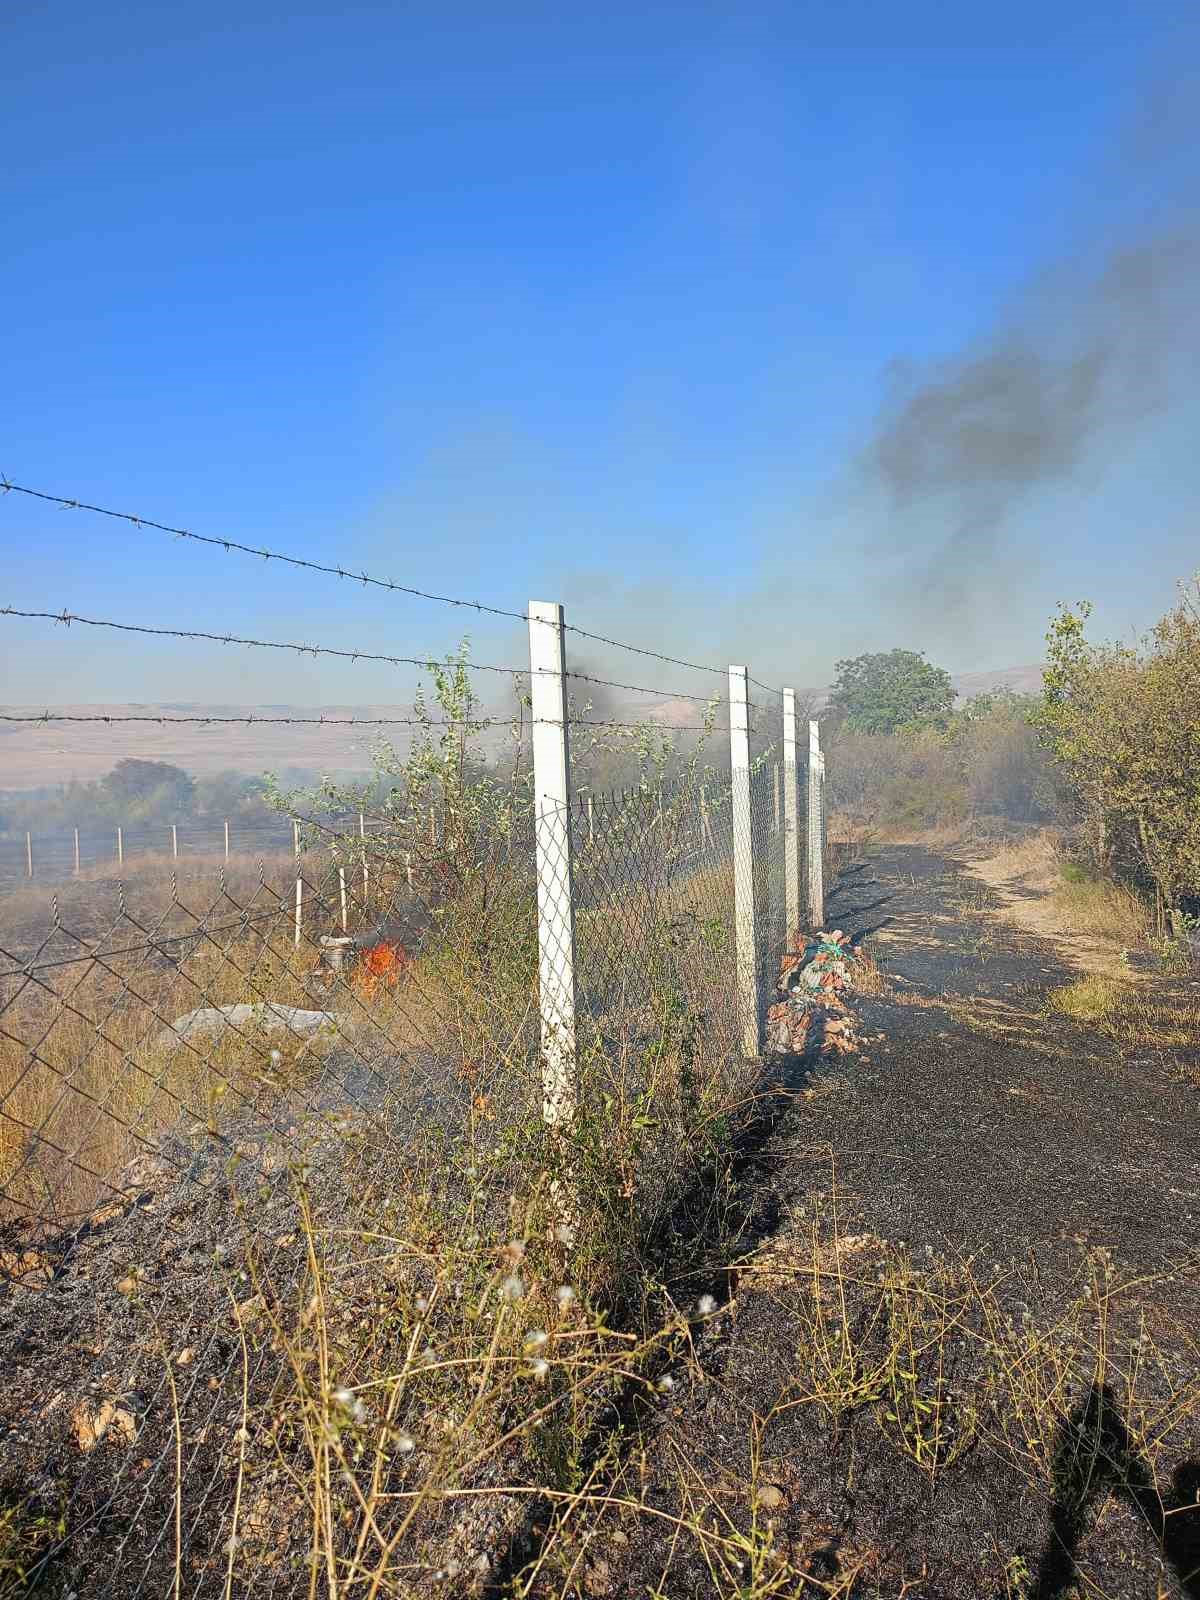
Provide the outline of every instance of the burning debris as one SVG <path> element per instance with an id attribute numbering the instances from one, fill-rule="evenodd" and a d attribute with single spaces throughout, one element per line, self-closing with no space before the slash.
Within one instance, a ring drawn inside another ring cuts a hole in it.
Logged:
<path id="1" fill-rule="evenodd" d="M 769 1041 L 771 1048 L 782 1053 L 844 1054 L 858 1049 L 860 1042 L 844 993 L 855 987 L 854 970 L 859 960 L 843 930 L 819 933 L 800 949 L 788 952 L 783 958 L 777 988 L 782 998 L 768 1009 Z"/>
<path id="2" fill-rule="evenodd" d="M 380 987 L 394 988 L 412 961 L 402 937 L 403 931 L 397 923 L 385 919 L 370 929 L 353 936 L 322 936 L 321 941 L 320 978 L 326 988 L 330 988 L 339 976 L 348 977 L 356 989 L 366 998 L 372 997 Z"/>

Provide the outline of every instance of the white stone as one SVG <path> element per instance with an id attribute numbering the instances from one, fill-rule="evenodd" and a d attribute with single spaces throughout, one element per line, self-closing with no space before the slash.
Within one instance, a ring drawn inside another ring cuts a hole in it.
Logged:
<path id="1" fill-rule="evenodd" d="M 299 1008 L 271 1002 L 262 1002 L 199 1008 L 183 1015 L 156 1037 L 158 1047 L 173 1048 L 185 1042 L 215 1038 L 231 1028 L 248 1033 L 274 1033 L 287 1032 L 308 1039 L 325 1029 L 336 1029 L 343 1020 L 335 1013 Z"/>

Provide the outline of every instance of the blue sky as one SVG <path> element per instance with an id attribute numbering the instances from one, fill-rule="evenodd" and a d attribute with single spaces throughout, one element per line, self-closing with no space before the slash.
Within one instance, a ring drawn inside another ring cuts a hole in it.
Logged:
<path id="1" fill-rule="evenodd" d="M 561 599 L 579 624 L 695 659 L 743 659 L 775 681 L 824 682 L 836 656 L 905 644 L 963 671 L 1034 660 L 1054 600 L 1091 595 L 1109 632 L 1148 625 L 1196 560 L 1197 304 L 1186 269 L 1154 287 L 1164 318 L 1148 333 L 1094 286 L 1110 253 L 1164 238 L 1192 240 L 1196 218 L 1196 28 L 1185 4 L 928 4 L 572 6 L 93 4 L 9 0 L 1 33 L 10 67 L 5 98 L 4 398 L 0 466 L 14 481 L 520 610 L 528 598 Z M 409 654 L 449 649 L 463 628 L 460 614 L 297 576 L 10 495 L 0 503 L 8 604 Z M 885 417 L 922 385 L 943 386 L 1015 336 L 1053 362 L 1110 333 L 1126 335 L 1099 405 L 1063 460 L 1014 483 L 925 481 L 901 499 L 872 466 Z M 4 620 L 6 700 L 393 701 L 411 692 L 405 673 L 195 646 L 146 644 Z M 520 663 L 520 628 L 474 622 L 479 658 Z M 696 689 L 686 674 L 647 675 L 635 679 Z"/>

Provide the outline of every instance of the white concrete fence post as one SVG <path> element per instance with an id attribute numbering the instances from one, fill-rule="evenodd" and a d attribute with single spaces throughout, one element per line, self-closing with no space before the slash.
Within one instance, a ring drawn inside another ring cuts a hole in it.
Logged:
<path id="1" fill-rule="evenodd" d="M 824 751 L 821 751 L 819 761 L 818 808 L 821 870 L 822 874 L 822 903 L 824 909 L 825 887 L 825 869 L 828 851 L 828 818 L 826 794 L 826 757 Z"/>
<path id="2" fill-rule="evenodd" d="M 729 665 L 729 712 L 731 767 L 731 792 L 737 996 L 743 1054 L 755 1058 L 760 1052 L 761 1040 L 759 1007 L 754 868 L 749 737 L 748 667 Z"/>
<path id="3" fill-rule="evenodd" d="M 338 872 L 340 897 L 340 916 L 342 933 L 346 934 L 348 930 L 348 916 L 347 891 L 345 870 L 344 866 L 339 866 Z"/>
<path id="4" fill-rule="evenodd" d="M 539 954 L 539 980 L 544 1118 L 551 1126 L 571 1120 L 575 1110 L 575 1024 L 576 1002 L 574 901 L 570 825 L 571 798 L 563 608 L 557 603 L 532 601 L 528 604 Z"/>
<path id="5" fill-rule="evenodd" d="M 178 859 L 178 846 L 177 825 L 171 825 L 172 845 L 172 853 L 173 859 Z"/>
<path id="6" fill-rule="evenodd" d="M 823 758 L 820 748 L 819 724 L 815 719 L 809 721 L 808 801 L 808 826 L 807 830 L 809 914 L 814 931 L 821 931 L 825 916 L 823 793 Z"/>
<path id="7" fill-rule="evenodd" d="M 230 856 L 230 829 L 229 820 L 225 818 L 224 825 L 224 857 L 227 862 Z"/>
<path id="8" fill-rule="evenodd" d="M 31 836 L 31 832 L 27 831 L 26 839 L 27 871 L 27 875 L 31 880 L 33 876 L 33 860 Z"/>
<path id="9" fill-rule="evenodd" d="M 79 831 L 78 827 L 74 827 L 74 873 L 77 877 L 80 872 L 80 854 Z"/>
<path id="10" fill-rule="evenodd" d="M 786 937 L 790 942 L 801 929 L 799 806 L 797 746 L 797 716 L 794 690 L 786 687 L 783 691 L 783 764 L 785 835 L 784 839 L 786 928 Z"/>
<path id="11" fill-rule="evenodd" d="M 300 948 L 302 933 L 302 915 L 303 885 L 301 859 L 300 825 L 298 819 L 293 819 L 293 840 L 296 878 L 295 885 L 294 936 L 294 945 L 296 949 Z"/>
<path id="12" fill-rule="evenodd" d="M 116 831 L 117 837 L 117 858 L 118 864 L 123 864 L 124 857 L 123 854 L 123 833 L 122 828 L 119 824 Z"/>

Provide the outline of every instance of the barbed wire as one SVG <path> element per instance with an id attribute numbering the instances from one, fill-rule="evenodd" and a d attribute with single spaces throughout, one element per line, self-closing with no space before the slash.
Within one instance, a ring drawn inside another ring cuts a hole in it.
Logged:
<path id="1" fill-rule="evenodd" d="M 133 723 L 166 725 L 256 725 L 345 727 L 368 726 L 397 726 L 449 728 L 464 726 L 463 721 L 413 718 L 338 718 L 326 717 L 306 718 L 245 715 L 241 716 L 198 715 L 188 716 L 141 714 L 73 714 L 47 711 L 34 714 L 0 714 L 0 722 L 31 725 L 55 723 L 104 724 L 111 725 Z M 470 725 L 481 729 L 510 724 L 515 718 L 490 718 L 471 721 Z"/>
<path id="2" fill-rule="evenodd" d="M 222 537 L 202 534 L 135 514 L 112 509 L 16 483 L 0 474 L 0 493 L 15 493 L 73 510 L 82 510 L 117 520 L 123 520 L 138 528 L 148 528 L 201 544 L 284 564 L 418 598 L 526 623 L 535 620 L 554 626 L 548 619 L 531 619 L 528 614 L 470 599 L 449 596 L 341 567 L 317 562 Z M 729 667 L 694 662 L 635 645 L 571 624 L 563 624 L 565 631 L 610 647 L 687 669 L 725 676 Z M 781 693 L 776 687 L 751 679 L 756 686 L 772 694 Z"/>
<path id="3" fill-rule="evenodd" d="M 6 606 L 0 608 L 0 615 L 32 620 L 46 620 L 68 626 L 77 623 L 87 626 L 157 636 L 294 652 L 304 655 L 337 657 L 343 659 L 431 669 L 444 664 L 432 656 L 402 657 L 362 650 L 351 650 L 291 641 L 267 641 L 230 633 L 218 634 L 207 630 L 167 628 L 91 618 L 65 609 L 61 612 L 35 611 Z M 699 704 L 715 704 L 715 698 L 604 679 L 595 675 L 569 670 L 564 673 L 565 678 L 598 686 L 649 695 L 665 699 L 680 699 Z M 554 676 L 550 670 L 527 667 L 507 667 L 463 660 L 460 664 L 467 670 L 508 676 L 513 679 L 542 675 Z"/>
<path id="4" fill-rule="evenodd" d="M 641 732 L 647 730 L 666 733 L 685 731 L 729 731 L 729 724 L 627 722 L 618 720 L 569 717 L 565 720 L 552 718 L 423 719 L 419 718 L 307 718 L 244 716 L 160 716 L 149 714 L 89 715 L 47 712 L 27 714 L 0 713 L 0 723 L 32 725 L 56 723 L 106 724 L 211 725 L 268 725 L 342 727 L 365 726 L 400 726 L 438 728 L 460 728 L 467 726 L 481 730 L 502 726 L 511 727 L 519 722 L 525 726 L 601 727 Z"/>
<path id="5" fill-rule="evenodd" d="M 400 666 L 429 667 L 431 658 L 401 657 L 378 653 L 288 641 L 269 641 L 228 633 L 220 634 L 198 629 L 180 629 L 91 618 L 65 609 L 60 613 L 26 610 L 4 605 L 0 610 L 0 615 L 27 619 L 52 621 L 69 627 L 74 624 L 138 634 L 275 650 L 292 651 L 302 655 L 337 657 L 354 661 L 374 662 Z M 529 669 L 501 667 L 478 663 L 463 663 L 472 670 L 496 673 L 516 677 L 526 674 Z"/>

